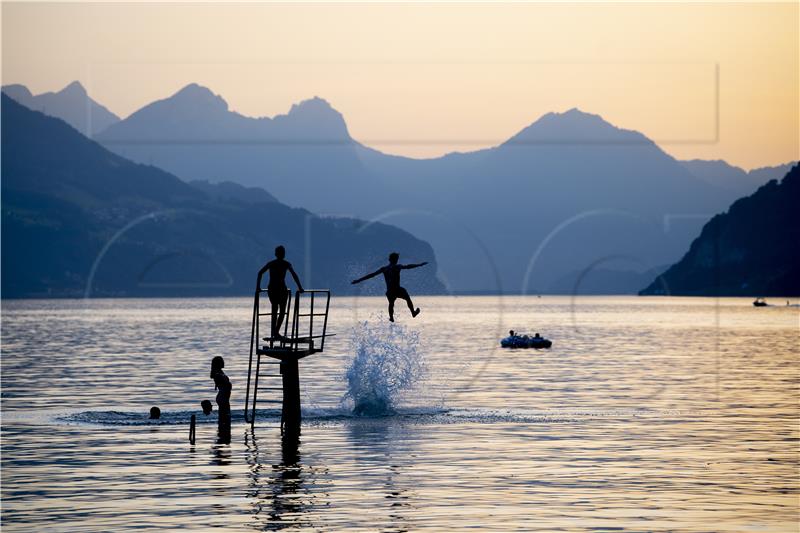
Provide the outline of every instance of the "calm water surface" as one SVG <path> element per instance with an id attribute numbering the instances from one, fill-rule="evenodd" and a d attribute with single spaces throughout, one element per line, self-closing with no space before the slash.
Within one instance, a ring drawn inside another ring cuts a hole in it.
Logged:
<path id="1" fill-rule="evenodd" d="M 397 531 L 416 530 L 564 530 L 798 531 L 800 492 L 800 308 L 753 308 L 746 299 L 600 297 L 419 297 L 424 313 L 412 321 L 404 308 L 399 316 L 406 336 L 419 333 L 420 345 L 408 363 L 427 368 L 411 390 L 394 394 L 395 415 L 352 417 L 345 371 L 355 358 L 351 338 L 366 327 L 380 331 L 384 300 L 376 298 L 334 298 L 330 329 L 336 333 L 324 351 L 301 364 L 305 420 L 299 442 L 281 442 L 274 410 L 262 411 L 254 432 L 241 421 L 249 345 L 251 302 L 247 299 L 43 301 L 2 301 L 2 531 L 120 531 L 151 528 L 204 530 L 214 527 L 243 531 L 280 529 Z M 223 354 L 233 385 L 234 424 L 232 444 L 216 444 L 216 424 L 200 415 L 199 402 L 215 395 L 208 373 L 211 357 Z M 555 342 L 550 351 L 502 351 L 497 342 L 509 328 L 541 332 Z M 196 412 L 202 420 L 195 445 L 188 444 L 188 417 Z M 395 359 L 384 370 L 388 382 L 404 373 Z M 165 417 L 157 424 L 146 420 L 151 405 L 159 405 Z"/>

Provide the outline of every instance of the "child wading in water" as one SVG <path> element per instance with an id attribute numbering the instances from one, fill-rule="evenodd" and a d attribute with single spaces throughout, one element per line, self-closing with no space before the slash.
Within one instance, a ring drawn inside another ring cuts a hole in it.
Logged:
<path id="1" fill-rule="evenodd" d="M 394 303 L 397 298 L 405 300 L 412 315 L 412 317 L 416 317 L 420 312 L 420 308 L 414 308 L 411 298 L 406 289 L 400 285 L 400 271 L 406 269 L 411 269 L 420 267 L 429 264 L 426 262 L 406 265 L 398 264 L 399 254 L 394 252 L 389 255 L 389 264 L 371 273 L 352 281 L 354 285 L 383 273 L 386 286 L 386 296 L 388 300 L 388 304 L 389 320 L 394 322 Z"/>
<path id="2" fill-rule="evenodd" d="M 221 441 L 229 440 L 230 436 L 231 413 L 230 400 L 232 388 L 230 380 L 223 370 L 224 366 L 224 359 L 220 356 L 215 356 L 211 362 L 211 367 L 210 378 L 214 380 L 215 388 L 218 392 L 216 398 L 219 416 L 219 435 Z"/>

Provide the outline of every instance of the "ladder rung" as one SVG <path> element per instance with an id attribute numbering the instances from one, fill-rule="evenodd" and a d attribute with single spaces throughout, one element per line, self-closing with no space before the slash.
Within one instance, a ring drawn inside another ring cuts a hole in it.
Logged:
<path id="1" fill-rule="evenodd" d="M 259 387 L 258 390 L 260 391 L 264 391 L 271 390 L 280 391 L 284 389 L 281 387 Z"/>

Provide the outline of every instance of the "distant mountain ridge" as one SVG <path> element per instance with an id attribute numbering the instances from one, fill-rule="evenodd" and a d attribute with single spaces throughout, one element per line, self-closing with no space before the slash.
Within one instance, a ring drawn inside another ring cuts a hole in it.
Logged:
<path id="1" fill-rule="evenodd" d="M 748 171 L 732 165 L 722 160 L 695 160 L 680 161 L 682 165 L 692 174 L 710 184 L 736 193 L 739 197 L 751 194 L 759 187 L 773 179 L 780 179 L 793 167 L 793 162 L 775 166 L 758 168 Z"/>
<path id="2" fill-rule="evenodd" d="M 640 132 L 620 128 L 595 115 L 576 109 L 545 114 L 496 147 L 424 160 L 388 155 L 352 140 L 343 116 L 324 100 L 316 97 L 293 106 L 286 114 L 268 118 L 251 118 L 232 111 L 223 98 L 204 87 L 192 83 L 171 96 L 148 105 L 98 135 L 100 143 L 126 158 L 163 168 L 188 181 L 227 182 L 266 189 L 281 202 L 325 214 L 346 215 L 394 223 L 431 243 L 437 251 L 442 275 L 453 291 L 507 292 L 558 291 L 569 272 L 579 272 L 591 265 L 602 270 L 612 257 L 629 257 L 631 262 L 617 272 L 632 272 L 624 284 L 617 275 L 593 276 L 592 291 L 602 291 L 603 279 L 612 293 L 637 280 L 636 274 L 677 261 L 706 220 L 781 171 L 779 167 L 738 174 L 736 168 L 711 162 L 677 161 Z"/>
<path id="3" fill-rule="evenodd" d="M 156 165 L 188 180 L 229 181 L 266 188 L 280 201 L 322 213 L 341 213 L 394 223 L 433 244 L 444 275 L 453 291 L 490 290 L 505 292 L 547 290 L 568 272 L 579 271 L 609 255 L 636 258 L 628 268 L 639 272 L 671 263 L 678 259 L 704 222 L 739 196 L 738 191 L 701 179 L 639 132 L 618 128 L 599 116 L 575 109 L 546 114 L 496 147 L 424 160 L 392 156 L 364 146 L 351 138 L 342 116 L 323 100 L 315 99 L 296 105 L 289 113 L 269 119 L 247 118 L 231 111 L 221 97 L 193 83 L 170 97 L 148 105 L 98 136 L 101 143 L 117 153 L 140 162 Z"/>
<path id="4" fill-rule="evenodd" d="M 436 260 L 430 245 L 399 229 L 382 223 L 367 224 L 352 218 L 322 218 L 308 211 L 284 206 L 264 191 L 249 189 L 237 184 L 187 183 L 158 168 L 128 161 L 81 135 L 64 121 L 31 110 L 2 95 L 2 297 L 28 297 L 252 295 L 257 269 L 270 258 L 276 244 L 285 244 L 306 288 L 328 287 L 338 294 L 358 293 L 365 289 L 352 287 L 350 279 L 385 262 L 387 252 L 398 250 L 406 261 L 431 261 L 431 267 L 408 273 L 418 292 L 441 293 L 444 288 L 435 275 Z M 378 283 L 364 288 L 371 293 L 382 292 Z"/>
<path id="5" fill-rule="evenodd" d="M 639 294 L 703 295 L 708 296 L 726 295 L 733 296 L 800 296 L 800 191 L 800 165 L 796 165 L 780 180 L 771 180 L 751 195 L 735 201 L 726 212 L 715 216 L 706 224 L 685 255 Z"/>
<path id="6" fill-rule="evenodd" d="M 631 258 L 626 270 L 643 271 L 670 263 L 684 251 L 692 233 L 705 221 L 700 216 L 711 216 L 712 208 L 731 201 L 733 194 L 699 180 L 644 135 L 612 126 L 601 118 L 575 109 L 562 113 L 549 113 L 498 147 L 423 161 L 390 156 L 367 149 L 359 150 L 366 167 L 393 191 L 388 196 L 405 200 L 394 208 L 396 213 L 411 205 L 421 217 L 396 223 L 433 243 L 451 279 L 456 278 L 466 284 L 492 282 L 498 277 L 503 291 L 518 292 L 561 292 L 565 273 L 603 267 L 603 262 L 622 257 Z M 624 286 L 607 276 L 609 294 L 618 292 Z M 465 249 L 470 251 L 469 260 L 464 261 Z M 603 292 L 597 284 L 591 292 Z M 624 292 L 635 291 L 631 285 Z"/>
<path id="7" fill-rule="evenodd" d="M 365 173 L 353 149 L 354 142 L 350 137 L 343 117 L 324 100 L 316 97 L 292 106 L 288 113 L 270 118 L 250 118 L 230 110 L 226 101 L 208 89 L 195 84 L 190 84 L 168 98 L 147 105 L 99 134 L 96 139 L 107 148 L 129 159 L 158 166 L 187 180 L 226 181 L 267 189 L 280 201 L 296 207 L 307 207 L 322 213 L 353 214 L 361 212 L 356 208 L 359 202 L 353 194 L 354 190 L 376 193 L 375 184 Z M 332 170 L 336 175 L 328 179 Z"/>
<path id="8" fill-rule="evenodd" d="M 317 97 L 294 104 L 287 114 L 268 117 L 251 118 L 230 110 L 226 101 L 205 87 L 190 83 L 169 98 L 156 101 L 143 107 L 122 121 L 111 126 L 102 133 L 101 140 L 106 144 L 137 142 L 144 140 L 151 142 L 190 141 L 259 143 L 286 142 L 308 142 L 310 138 L 323 142 L 351 142 L 343 117 L 324 100 Z"/>
<path id="9" fill-rule="evenodd" d="M 97 102 L 90 98 L 85 89 L 79 82 L 74 81 L 58 92 L 48 92 L 37 95 L 33 95 L 26 86 L 18 84 L 6 85 L 2 87 L 2 92 L 19 103 L 29 108 L 64 120 L 84 135 L 91 137 L 120 121 L 119 117 Z"/>

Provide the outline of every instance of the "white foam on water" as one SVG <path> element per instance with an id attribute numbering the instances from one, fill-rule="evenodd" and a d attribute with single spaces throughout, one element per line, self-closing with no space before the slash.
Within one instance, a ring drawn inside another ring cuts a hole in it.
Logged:
<path id="1" fill-rule="evenodd" d="M 421 346 L 419 332 L 411 330 L 404 326 L 381 320 L 360 322 L 352 331 L 350 346 L 354 355 L 344 374 L 349 388 L 342 401 L 343 405 L 347 406 L 353 414 L 361 416 L 383 416 L 397 413 L 397 406 L 407 393 L 420 387 L 427 374 L 427 367 Z"/>

